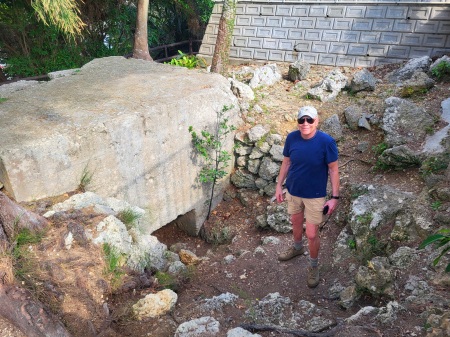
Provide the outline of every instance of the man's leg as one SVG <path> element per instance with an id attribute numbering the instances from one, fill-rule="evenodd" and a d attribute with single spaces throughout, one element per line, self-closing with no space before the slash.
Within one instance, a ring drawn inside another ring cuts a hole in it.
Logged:
<path id="1" fill-rule="evenodd" d="M 306 223 L 306 235 L 308 239 L 308 243 L 310 254 L 310 266 L 308 276 L 307 285 L 311 288 L 316 287 L 319 283 L 318 255 L 320 247 L 319 225 L 317 225 Z"/>
<path id="2" fill-rule="evenodd" d="M 284 252 L 279 255 L 278 258 L 281 261 L 286 261 L 294 257 L 299 255 L 303 255 L 305 251 L 302 240 L 303 234 L 303 230 L 304 212 L 299 212 L 291 215 L 291 219 L 293 231 L 293 236 L 294 242 L 293 246 Z"/>

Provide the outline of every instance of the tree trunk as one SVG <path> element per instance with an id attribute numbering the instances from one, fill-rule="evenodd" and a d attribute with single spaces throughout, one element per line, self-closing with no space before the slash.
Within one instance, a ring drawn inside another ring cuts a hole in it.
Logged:
<path id="1" fill-rule="evenodd" d="M 148 60 L 152 61 L 153 60 L 149 53 L 148 42 L 148 27 L 147 29 L 148 16 L 149 0 L 139 0 L 138 3 L 136 25 L 136 29 L 134 39 L 133 58 Z"/>
<path id="2" fill-rule="evenodd" d="M 3 71 L 2 67 L 0 65 L 0 82 L 6 82 L 7 80 L 7 78 Z"/>
<path id="3" fill-rule="evenodd" d="M 44 217 L 27 210 L 14 202 L 5 195 L 4 193 L 0 192 L 0 244 L 4 244 L 8 245 L 8 241 L 21 229 L 27 228 L 33 231 L 39 231 L 44 229 L 48 225 L 48 221 Z"/>
<path id="4" fill-rule="evenodd" d="M 71 336 L 59 319 L 47 311 L 41 303 L 33 299 L 32 294 L 27 290 L 13 286 L 0 284 L 0 315 L 9 321 L 17 327 L 28 337 L 69 337 Z"/>
<path id="5" fill-rule="evenodd" d="M 222 15 L 220 19 L 217 37 L 211 67 L 211 72 L 217 72 L 215 73 L 225 74 L 227 71 L 229 63 L 229 55 L 231 43 L 235 21 L 236 9 L 237 0 L 224 0 Z"/>

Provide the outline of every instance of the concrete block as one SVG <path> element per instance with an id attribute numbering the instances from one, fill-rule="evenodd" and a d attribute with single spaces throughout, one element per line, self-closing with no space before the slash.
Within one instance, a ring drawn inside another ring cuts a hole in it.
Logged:
<path id="1" fill-rule="evenodd" d="M 316 18 L 301 17 L 299 20 L 298 28 L 302 28 L 311 29 L 315 27 L 315 24 Z"/>
<path id="2" fill-rule="evenodd" d="M 256 35 L 257 37 L 268 38 L 272 36 L 272 28 L 260 27 L 258 27 Z"/>
<path id="3" fill-rule="evenodd" d="M 343 18 L 345 15 L 346 7 L 344 6 L 339 6 L 333 5 L 335 6 L 328 6 L 327 12 L 327 16 L 331 18 L 334 17 Z"/>
<path id="4" fill-rule="evenodd" d="M 292 10 L 293 10 L 292 6 L 291 6 L 279 5 L 281 6 L 277 6 L 276 9 L 275 15 L 280 16 L 291 16 Z"/>
<path id="5" fill-rule="evenodd" d="M 350 46 L 346 43 L 337 43 L 331 42 L 329 48 L 329 53 L 336 54 L 343 54 L 343 55 L 347 54 L 348 46 Z"/>
<path id="6" fill-rule="evenodd" d="M 298 53 L 296 52 L 292 52 L 286 51 L 285 53 L 285 57 L 284 61 L 287 62 L 296 62 L 294 61 L 298 60 Z"/>
<path id="7" fill-rule="evenodd" d="M 381 33 L 379 32 L 361 32 L 359 43 L 378 43 L 380 38 Z"/>
<path id="8" fill-rule="evenodd" d="M 275 39 L 264 38 L 263 41 L 263 48 L 266 49 L 277 49 L 278 47 L 278 41 L 279 40 Z"/>
<path id="9" fill-rule="evenodd" d="M 301 53 L 300 59 L 311 64 L 318 64 L 318 62 L 319 54 L 307 53 Z"/>
<path id="10" fill-rule="evenodd" d="M 446 43 L 447 35 L 432 35 L 426 34 L 424 37 L 422 46 L 435 47 L 444 47 Z"/>
<path id="11" fill-rule="evenodd" d="M 241 48 L 239 51 L 239 57 L 242 58 L 248 59 L 252 59 L 254 55 L 254 49 L 250 48 Z"/>
<path id="12" fill-rule="evenodd" d="M 400 42 L 401 38 L 401 33 L 396 33 L 390 32 L 388 33 L 382 32 L 380 38 L 380 43 L 391 44 L 397 44 Z"/>
<path id="13" fill-rule="evenodd" d="M 439 23 L 439 28 L 438 30 L 440 34 L 450 34 L 450 21 L 444 22 L 446 21 L 443 21 Z"/>
<path id="14" fill-rule="evenodd" d="M 394 22 L 392 20 L 386 19 L 374 19 L 372 28 L 373 28 L 374 31 L 392 31 Z"/>
<path id="15" fill-rule="evenodd" d="M 336 61 L 336 66 L 342 66 L 353 67 L 355 62 L 355 57 L 347 56 L 337 56 Z"/>
<path id="16" fill-rule="evenodd" d="M 352 26 L 353 22 L 353 19 L 341 18 L 336 18 L 334 21 L 334 25 L 333 29 L 346 30 L 350 30 Z"/>
<path id="17" fill-rule="evenodd" d="M 396 6 L 388 6 L 386 14 L 386 18 L 393 19 L 407 19 L 408 15 L 408 7 Z"/>
<path id="18" fill-rule="evenodd" d="M 305 33 L 304 38 L 305 40 L 320 41 L 321 39 L 322 34 L 322 30 L 306 30 Z"/>
<path id="19" fill-rule="evenodd" d="M 283 51 L 277 50 L 270 50 L 269 53 L 269 60 L 278 61 L 284 61 L 285 58 L 284 53 Z"/>
<path id="20" fill-rule="evenodd" d="M 318 60 L 318 64 L 320 65 L 335 66 L 336 64 L 337 55 L 327 54 L 320 54 Z"/>
<path id="21" fill-rule="evenodd" d="M 246 45 L 250 48 L 262 48 L 263 43 L 263 39 L 261 38 L 249 38 L 248 41 L 248 45 Z"/>
<path id="22" fill-rule="evenodd" d="M 291 17 L 283 17 L 282 20 L 282 27 L 287 28 L 297 28 L 298 26 L 299 18 Z"/>
<path id="23" fill-rule="evenodd" d="M 279 39 L 283 39 L 287 38 L 288 34 L 288 29 L 284 28 L 274 28 L 272 32 L 272 37 L 275 38 Z"/>
<path id="24" fill-rule="evenodd" d="M 258 27 L 265 27 L 266 25 L 266 17 L 257 17 L 253 16 L 251 19 L 251 26 Z"/>
<path id="25" fill-rule="evenodd" d="M 412 20 L 395 20 L 394 22 L 393 31 L 405 32 L 409 32 L 414 31 L 414 29 L 416 21 Z"/>
<path id="26" fill-rule="evenodd" d="M 446 55 L 450 53 L 450 48 L 433 48 L 432 52 L 430 56 L 433 57 L 440 57 L 444 55 Z"/>
<path id="27" fill-rule="evenodd" d="M 240 15 L 245 14 L 245 11 L 247 7 L 247 5 L 241 4 L 237 4 L 236 7 L 236 15 Z"/>
<path id="28" fill-rule="evenodd" d="M 290 40 L 279 40 L 279 42 L 278 49 L 282 50 L 286 50 L 293 51 L 294 49 L 294 41 Z"/>
<path id="29" fill-rule="evenodd" d="M 447 37 L 447 42 L 445 46 L 445 48 L 450 48 L 450 34 L 448 38 Z"/>
<path id="30" fill-rule="evenodd" d="M 199 53 L 203 55 L 213 55 L 214 49 L 214 45 L 209 45 L 202 43 L 201 47 L 200 45 Z"/>
<path id="31" fill-rule="evenodd" d="M 260 15 L 261 13 L 261 7 L 260 5 L 252 4 L 249 4 L 245 5 L 245 14 L 250 16 L 251 15 Z"/>
<path id="32" fill-rule="evenodd" d="M 237 47 L 230 47 L 230 49 L 229 56 L 232 57 L 236 58 L 239 57 L 239 48 Z"/>
<path id="33" fill-rule="evenodd" d="M 223 10 L 223 4 L 219 3 L 216 3 L 213 8 L 212 14 L 217 14 L 221 15 L 221 14 Z"/>
<path id="34" fill-rule="evenodd" d="M 214 34 L 216 33 L 215 31 L 215 27 L 217 26 L 213 25 L 208 24 L 208 25 L 205 31 L 205 34 Z"/>
<path id="35" fill-rule="evenodd" d="M 388 56 L 391 57 L 403 58 L 405 59 L 409 57 L 410 51 L 410 47 L 406 46 L 396 46 L 392 45 L 390 46 L 389 47 Z"/>
<path id="36" fill-rule="evenodd" d="M 387 10 L 387 6 L 368 6 L 366 7 L 365 18 L 370 18 L 381 19 L 385 18 Z"/>
<path id="37" fill-rule="evenodd" d="M 328 42 L 324 42 L 316 41 L 312 43 L 311 51 L 317 53 L 327 53 L 330 43 Z"/>
<path id="38" fill-rule="evenodd" d="M 309 13 L 309 6 L 298 6 L 294 5 L 293 8 L 292 12 L 292 16 L 299 17 L 307 17 Z"/>
<path id="39" fill-rule="evenodd" d="M 242 27 L 238 27 L 236 26 L 234 27 L 233 28 L 233 36 L 241 36 L 242 34 Z"/>
<path id="40" fill-rule="evenodd" d="M 233 40 L 232 45 L 236 47 L 247 47 L 248 43 L 248 38 L 244 37 L 237 37 L 237 36 L 233 38 Z"/>
<path id="41" fill-rule="evenodd" d="M 370 56 L 378 57 L 382 57 L 386 56 L 389 48 L 390 47 L 379 44 L 375 44 L 377 45 L 369 45 L 368 47 L 367 54 Z"/>
<path id="42" fill-rule="evenodd" d="M 255 27 L 242 27 L 242 32 L 241 34 L 242 36 L 255 37 L 257 33 L 257 28 Z"/>
<path id="43" fill-rule="evenodd" d="M 236 25 L 239 26 L 247 26 L 252 25 L 252 18 L 254 17 L 248 16 L 238 16 L 236 19 Z"/>
<path id="44" fill-rule="evenodd" d="M 355 67 L 370 67 L 374 65 L 375 63 L 375 58 L 367 57 L 356 57 L 355 62 Z"/>
<path id="45" fill-rule="evenodd" d="M 311 17 L 326 17 L 327 13 L 327 6 L 321 5 L 323 6 L 316 6 L 312 5 L 310 8 L 309 15 Z"/>
<path id="46" fill-rule="evenodd" d="M 435 33 L 439 32 L 439 22 L 437 21 L 417 21 L 416 23 L 415 30 L 413 31 L 420 33 Z"/>
<path id="47" fill-rule="evenodd" d="M 407 33 L 403 33 L 402 36 L 400 44 L 403 45 L 419 46 L 422 45 L 423 37 L 423 35 L 421 34 Z"/>
<path id="48" fill-rule="evenodd" d="M 402 59 L 388 58 L 376 58 L 375 61 L 375 66 L 381 65 L 392 64 L 402 62 Z"/>
<path id="49" fill-rule="evenodd" d="M 358 32 L 348 31 L 343 31 L 341 35 L 341 37 L 340 41 L 343 42 L 355 42 L 355 43 L 359 42 L 360 34 L 362 33 Z"/>
<path id="50" fill-rule="evenodd" d="M 206 42 L 207 44 L 211 44 L 215 45 L 217 36 L 215 35 L 208 35 L 206 38 Z"/>
<path id="51" fill-rule="evenodd" d="M 269 58 L 269 52 L 268 50 L 260 49 L 255 49 L 254 52 L 254 58 L 258 60 L 268 60 Z"/>
<path id="52" fill-rule="evenodd" d="M 212 14 L 210 17 L 209 23 L 212 24 L 217 24 L 218 26 L 220 19 L 221 15 L 219 14 Z"/>
<path id="53" fill-rule="evenodd" d="M 342 31 L 328 30 L 330 31 L 324 30 L 322 36 L 322 41 L 334 41 L 336 42 L 340 40 L 341 32 Z"/>
<path id="54" fill-rule="evenodd" d="M 431 12 L 431 8 L 429 7 L 410 7 L 408 13 L 408 19 L 427 20 L 429 17 Z"/>
<path id="55" fill-rule="evenodd" d="M 446 7 L 441 7 L 443 8 L 436 7 L 432 9 L 429 19 L 432 20 L 444 20 L 449 21 L 450 19 L 450 8 Z"/>
<path id="56" fill-rule="evenodd" d="M 273 27 L 281 27 L 282 19 L 281 17 L 267 17 L 266 22 L 266 26 Z"/>
<path id="57" fill-rule="evenodd" d="M 348 51 L 346 52 L 350 55 L 367 55 L 368 45 L 364 44 L 349 44 Z"/>
<path id="58" fill-rule="evenodd" d="M 431 51 L 429 48 L 419 47 L 411 47 L 409 55 L 409 58 L 417 58 L 425 56 L 429 56 L 431 55 Z"/>
<path id="59" fill-rule="evenodd" d="M 366 6 L 353 6 L 349 5 L 348 7 L 347 5 L 346 16 L 348 18 L 364 18 L 366 9 Z"/>
<path id="60" fill-rule="evenodd" d="M 315 28 L 318 29 L 332 29 L 334 24 L 334 19 L 326 18 L 317 18 Z"/>
<path id="61" fill-rule="evenodd" d="M 261 15 L 272 16 L 274 16 L 276 12 L 276 6 L 272 5 L 261 5 Z"/>
<path id="62" fill-rule="evenodd" d="M 294 47 L 294 50 L 298 52 L 307 52 L 311 51 L 312 42 L 308 41 L 300 41 L 296 43 Z"/>
<path id="63" fill-rule="evenodd" d="M 361 31 L 368 31 L 372 30 L 373 19 L 354 19 L 352 27 L 352 30 Z"/>
<path id="64" fill-rule="evenodd" d="M 304 30 L 296 29 L 290 29 L 288 32 L 288 39 L 298 40 L 303 39 L 304 35 Z"/>

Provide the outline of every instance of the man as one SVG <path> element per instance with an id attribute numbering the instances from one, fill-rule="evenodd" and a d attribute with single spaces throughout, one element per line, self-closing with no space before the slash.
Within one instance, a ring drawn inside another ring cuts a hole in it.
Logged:
<path id="1" fill-rule="evenodd" d="M 287 136 L 283 152 L 284 158 L 281 166 L 276 188 L 276 198 L 279 203 L 286 199 L 288 203 L 288 211 L 292 220 L 294 244 L 277 258 L 281 261 L 285 261 L 299 255 L 303 255 L 305 251 L 302 241 L 303 231 L 303 223 L 306 216 L 306 234 L 310 256 L 309 261 L 310 265 L 308 274 L 307 285 L 312 288 L 316 287 L 319 283 L 318 255 L 320 246 L 319 225 L 323 220 L 323 212 L 330 214 L 337 208 L 339 193 L 338 150 L 334 139 L 327 134 L 317 129 L 319 119 L 317 111 L 313 106 L 303 106 L 298 113 L 298 130 L 292 132 Z M 331 200 L 325 201 L 328 176 L 330 177 L 332 192 Z M 286 198 L 284 198 L 282 185 L 286 178 Z"/>

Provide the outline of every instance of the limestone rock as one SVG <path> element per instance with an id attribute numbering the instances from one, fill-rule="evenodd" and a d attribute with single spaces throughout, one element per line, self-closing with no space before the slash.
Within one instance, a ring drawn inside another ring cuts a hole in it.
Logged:
<path id="1" fill-rule="evenodd" d="M 200 263 L 202 260 L 196 256 L 193 252 L 189 251 L 190 250 L 181 249 L 179 253 L 180 258 L 181 262 L 182 262 L 187 265 L 194 265 Z"/>
<path id="2" fill-rule="evenodd" d="M 301 60 L 298 60 L 293 63 L 289 65 L 288 76 L 290 80 L 294 82 L 296 81 L 300 81 L 306 79 L 308 74 L 309 74 L 311 68 L 310 64 L 306 62 Z"/>
<path id="3" fill-rule="evenodd" d="M 176 330 L 174 337 L 213 337 L 217 336 L 220 331 L 220 323 L 212 317 L 208 316 L 205 316 L 180 324 Z"/>
<path id="4" fill-rule="evenodd" d="M 350 91 L 355 93 L 357 92 L 366 90 L 367 91 L 374 91 L 376 86 L 376 79 L 365 67 L 364 69 L 356 73 L 351 81 L 349 88 Z"/>
<path id="5" fill-rule="evenodd" d="M 133 311 L 139 321 L 146 318 L 153 318 L 161 316 L 171 311 L 175 305 L 177 301 L 178 297 L 176 293 L 169 289 L 165 289 L 155 294 L 150 294 L 146 295 L 143 299 L 140 299 L 137 303 L 133 305 Z"/>
<path id="6" fill-rule="evenodd" d="M 250 81 L 249 86 L 252 88 L 256 88 L 260 86 L 268 86 L 272 85 L 280 80 L 281 80 L 282 76 L 276 64 L 268 64 L 255 70 L 252 78 Z"/>

